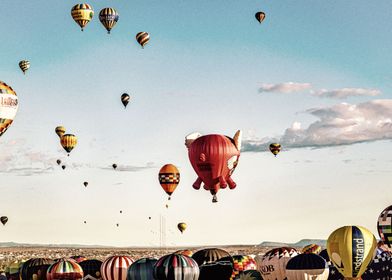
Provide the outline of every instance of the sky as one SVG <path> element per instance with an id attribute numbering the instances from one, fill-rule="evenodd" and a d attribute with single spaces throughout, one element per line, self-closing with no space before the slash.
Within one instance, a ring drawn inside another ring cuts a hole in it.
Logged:
<path id="1" fill-rule="evenodd" d="M 19 108 L 13 124 L 0 139 L 0 214 L 10 217 L 7 225 L 0 228 L 0 241 L 52 244 L 91 244 L 121 246 L 160 246 L 160 218 L 166 221 L 166 246 L 181 246 L 233 244 L 256 244 L 266 241 L 295 242 L 303 238 L 327 238 L 332 231 L 343 225 L 362 225 L 378 236 L 376 227 L 378 215 L 391 203 L 390 188 L 392 161 L 392 102 L 390 88 L 392 84 L 392 35 L 392 7 L 389 1 L 272 1 L 154 1 L 146 0 L 124 1 L 90 1 L 96 15 L 82 33 L 69 12 L 76 2 L 39 0 L 31 1 L 3 0 L 0 5 L 7 13 L 1 16 L 0 80 L 12 86 L 19 98 Z M 236 190 L 221 190 L 218 194 L 219 202 L 212 204 L 209 192 L 192 189 L 192 184 L 197 177 L 189 161 L 183 138 L 190 133 L 234 135 L 239 128 L 243 133 L 243 147 L 239 163 L 233 177 L 237 184 Z M 166 210 L 167 196 L 157 180 L 160 167 L 168 163 L 176 164 L 181 173 L 181 180 Z M 78 144 L 68 158 L 54 131 L 59 124 L 78 137 Z M 99 11 L 106 7 L 114 7 L 121 17 L 109 36 L 99 21 Z M 151 39 L 143 50 L 137 43 L 134 36 L 141 31 L 149 32 Z M 276 158 L 266 150 L 270 142 L 282 143 L 282 151 Z M 17 66 L 21 59 L 28 59 L 32 65 L 25 76 Z M 119 98 L 124 91 L 131 95 L 131 101 L 125 110 Z M 260 25 L 253 16 L 258 10 L 267 13 L 264 22 Z M 189 226 L 182 235 L 177 229 L 178 222 L 186 222 Z M 59 158 L 68 166 L 64 171 L 55 163 Z M 110 168 L 114 162 L 120 167 L 115 171 Z"/>

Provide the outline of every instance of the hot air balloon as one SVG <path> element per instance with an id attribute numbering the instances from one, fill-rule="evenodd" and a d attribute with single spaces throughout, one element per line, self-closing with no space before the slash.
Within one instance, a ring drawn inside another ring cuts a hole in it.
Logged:
<path id="1" fill-rule="evenodd" d="M 256 262 L 252 257 L 244 255 L 233 255 L 232 258 L 234 262 L 233 272 L 231 276 L 230 280 L 235 280 L 239 279 L 241 272 L 243 272 L 247 270 L 256 270 L 257 266 Z"/>
<path id="2" fill-rule="evenodd" d="M 151 220 L 151 217 L 149 217 L 149 220 Z"/>
<path id="3" fill-rule="evenodd" d="M 73 149 L 76 146 L 77 142 L 77 138 L 75 135 L 71 134 L 63 134 L 65 135 L 61 136 L 60 141 L 61 144 L 65 151 L 66 150 L 68 154 L 69 157 L 69 154 Z"/>
<path id="4" fill-rule="evenodd" d="M 143 49 L 145 45 L 149 42 L 150 38 L 150 37 L 149 33 L 145 32 L 139 32 L 138 34 L 137 32 L 136 38 L 137 42 L 142 46 Z"/>
<path id="5" fill-rule="evenodd" d="M 260 272 L 256 270 L 248 270 L 240 272 L 237 279 L 240 280 L 263 280 L 262 276 Z"/>
<path id="6" fill-rule="evenodd" d="M 127 271 L 129 267 L 134 261 L 131 257 L 127 256 L 112 256 L 108 258 L 102 263 L 101 270 L 101 274 L 104 280 L 126 280 L 127 275 Z"/>
<path id="7" fill-rule="evenodd" d="M 122 210 L 120 210 L 120 215 L 122 212 Z"/>
<path id="8" fill-rule="evenodd" d="M 83 31 L 85 26 L 92 20 L 94 13 L 93 8 L 88 4 L 84 3 L 82 4 L 78 4 L 74 6 L 71 10 L 71 15 L 77 24 L 81 27 L 81 31 Z"/>
<path id="9" fill-rule="evenodd" d="M 65 127 L 61 126 L 57 126 L 55 129 L 56 134 L 60 137 L 58 138 L 60 138 L 64 135 L 66 130 L 65 131 Z"/>
<path id="10" fill-rule="evenodd" d="M 66 168 L 66 167 L 67 166 L 63 165 L 61 166 L 64 171 Z"/>
<path id="11" fill-rule="evenodd" d="M 50 265 L 54 263 L 54 261 L 50 259 L 46 258 L 33 258 L 28 260 L 21 266 L 19 275 L 21 280 L 46 280 L 46 272 Z"/>
<path id="12" fill-rule="evenodd" d="M 260 24 L 263 20 L 264 22 L 265 17 L 265 13 L 261 11 L 259 13 L 258 11 L 255 15 L 255 17 L 259 22 Z"/>
<path id="13" fill-rule="evenodd" d="M 380 246 L 376 250 L 376 254 L 373 260 L 368 266 L 366 270 L 362 276 L 362 280 L 387 280 L 391 279 L 392 271 L 391 264 L 392 256 L 391 252 L 383 250 Z"/>
<path id="14" fill-rule="evenodd" d="M 132 263 L 127 272 L 127 280 L 154 280 L 153 274 L 154 272 L 154 267 L 157 261 L 157 259 L 151 258 L 142 258 Z"/>
<path id="15" fill-rule="evenodd" d="M 172 254 L 161 257 L 154 266 L 154 278 L 157 280 L 198 280 L 200 271 L 198 265 L 195 260 L 191 258 L 184 255 L 178 254 Z"/>
<path id="16" fill-rule="evenodd" d="M 279 247 L 281 248 L 276 248 L 269 251 L 263 256 L 258 255 L 255 259 L 256 260 L 258 269 L 262 275 L 264 280 L 282 280 L 286 278 L 286 265 L 289 260 L 299 254 L 296 249 L 289 247 Z"/>
<path id="17" fill-rule="evenodd" d="M 389 206 L 382 211 L 378 218 L 377 227 L 379 236 L 384 243 L 386 245 L 390 248 L 392 248 L 392 206 Z"/>
<path id="18" fill-rule="evenodd" d="M 95 259 L 90 259 L 92 260 L 85 260 L 79 263 L 79 264 L 82 268 L 84 273 L 84 279 L 99 280 L 103 279 L 102 278 L 100 270 L 102 263 L 103 262 Z"/>
<path id="19" fill-rule="evenodd" d="M 302 253 L 307 254 L 309 253 L 318 254 L 321 252 L 321 246 L 320 246 L 316 244 L 308 244 L 310 245 L 306 245 L 302 250 Z"/>
<path id="20" fill-rule="evenodd" d="M 86 188 L 88 186 L 88 182 L 85 182 L 83 183 Z"/>
<path id="21" fill-rule="evenodd" d="M 368 264 L 372 261 L 376 246 L 377 246 L 377 242 L 373 234 L 364 227 L 356 226 L 344 226 L 332 232 L 327 241 L 327 251 L 330 259 L 341 274 L 346 278 L 355 279 L 359 279 L 365 271 Z"/>
<path id="22" fill-rule="evenodd" d="M 327 264 L 329 268 L 329 273 L 328 280 L 344 280 L 344 278 L 336 268 L 330 260 L 328 254 L 327 249 L 323 249 L 319 254 L 319 256 L 323 257 L 327 263 Z"/>
<path id="23" fill-rule="evenodd" d="M 287 280 L 327 280 L 329 273 L 329 269 L 326 261 L 322 257 L 311 253 L 306 254 L 301 254 L 294 257 L 289 260 L 286 266 L 286 270 Z"/>
<path id="24" fill-rule="evenodd" d="M 117 223 L 116 226 L 119 227 L 119 223 Z"/>
<path id="25" fill-rule="evenodd" d="M 100 11 L 99 15 L 99 19 L 102 24 L 106 29 L 108 32 L 109 35 L 111 30 L 114 27 L 117 22 L 119 18 L 119 16 L 117 12 L 114 8 L 112 8 L 108 7 L 110 8 L 105 8 Z"/>
<path id="26" fill-rule="evenodd" d="M 170 199 L 172 194 L 178 185 L 180 181 L 180 175 L 179 171 L 175 165 L 171 164 L 166 164 L 160 169 L 158 178 L 161 186 L 164 190 L 169 196 L 169 201 Z"/>
<path id="27" fill-rule="evenodd" d="M 59 166 L 61 164 L 61 160 L 57 159 L 59 160 L 56 160 L 56 162 Z"/>
<path id="28" fill-rule="evenodd" d="M 115 169 L 117 168 L 117 164 L 113 164 L 112 166 L 114 170 Z"/>
<path id="29" fill-rule="evenodd" d="M 130 100 L 130 98 L 129 94 L 125 93 L 124 92 L 121 96 L 121 101 L 124 106 L 125 109 L 128 104 Z"/>
<path id="30" fill-rule="evenodd" d="M 5 269 L 5 273 L 8 280 L 19 280 L 20 278 L 20 270 L 25 261 L 26 260 L 15 260 L 8 264 Z"/>
<path id="31" fill-rule="evenodd" d="M 84 225 L 85 224 L 88 222 L 84 221 Z"/>
<path id="32" fill-rule="evenodd" d="M 234 265 L 233 260 L 229 253 L 224 250 L 217 248 L 207 248 L 198 251 L 191 256 L 196 261 L 199 266 L 200 272 L 199 280 L 208 280 L 212 279 L 217 280 L 229 280 L 232 274 Z"/>
<path id="33" fill-rule="evenodd" d="M 193 253 L 191 250 L 185 249 L 183 250 L 179 250 L 173 253 L 176 254 L 180 254 L 190 257 L 192 257 Z"/>
<path id="34" fill-rule="evenodd" d="M 2 216 L 0 217 L 0 221 L 4 226 L 8 221 L 8 217 L 4 216 Z"/>
<path id="35" fill-rule="evenodd" d="M 181 233 L 183 233 L 187 227 L 186 223 L 180 222 L 182 223 L 178 223 L 177 227 Z"/>
<path id="36" fill-rule="evenodd" d="M 84 256 L 78 255 L 73 256 L 69 257 L 78 263 L 82 262 L 83 261 L 87 260 L 88 259 Z"/>
<path id="37" fill-rule="evenodd" d="M 276 155 L 275 156 L 276 158 L 277 154 L 281 151 L 281 145 L 278 143 L 271 143 L 269 147 L 270 150 L 272 154 Z"/>
<path id="38" fill-rule="evenodd" d="M 230 189 L 234 189 L 236 184 L 231 177 L 238 163 L 241 146 L 241 131 L 237 131 L 233 139 L 229 137 L 221 135 L 208 135 L 199 137 L 189 144 L 188 155 L 193 168 L 198 176 L 197 180 L 193 183 L 193 188 L 197 190 L 200 189 L 202 181 L 204 184 L 204 189 L 210 191 L 213 196 L 213 202 L 217 202 L 217 198 L 216 195 L 220 188 L 226 188 L 228 184 Z"/>
<path id="39" fill-rule="evenodd" d="M 23 60 L 19 62 L 19 66 L 20 68 L 23 72 L 24 75 L 25 73 L 30 67 L 30 62 L 26 60 Z"/>
<path id="40" fill-rule="evenodd" d="M 60 260 L 56 262 L 49 267 L 47 271 L 47 277 L 46 275 L 47 280 L 56 280 L 60 279 L 75 280 L 81 280 L 83 277 L 83 271 L 79 264 L 77 264 L 74 260 L 68 259 L 60 259 Z"/>
<path id="41" fill-rule="evenodd" d="M 190 145 L 194 142 L 193 141 L 202 136 L 199 132 L 195 132 L 190 134 L 185 137 L 185 145 L 189 150 Z"/>
<path id="42" fill-rule="evenodd" d="M 18 106 L 18 98 L 15 91 L 9 86 L 5 83 L 1 81 L 0 82 L 0 136 L 2 136 L 12 123 L 15 116 L 17 112 Z"/>

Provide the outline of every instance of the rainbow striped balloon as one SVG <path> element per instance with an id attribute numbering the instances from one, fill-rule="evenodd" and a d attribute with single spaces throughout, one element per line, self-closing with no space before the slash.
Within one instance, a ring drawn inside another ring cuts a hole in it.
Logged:
<path id="1" fill-rule="evenodd" d="M 108 258 L 102 263 L 101 270 L 101 274 L 104 280 L 126 280 L 127 276 L 127 271 L 130 266 L 134 261 L 131 257 L 127 256 L 112 256 Z"/>
<path id="2" fill-rule="evenodd" d="M 193 259 L 184 255 L 178 254 L 172 254 L 161 257 L 155 265 L 154 270 L 154 278 L 157 280 L 198 280 L 200 272 L 197 262 Z"/>
<path id="3" fill-rule="evenodd" d="M 47 273 L 46 279 L 49 280 L 58 280 L 62 279 L 73 280 L 78 280 L 83 278 L 83 271 L 81 267 L 75 261 L 63 259 L 53 264 L 48 268 Z"/>

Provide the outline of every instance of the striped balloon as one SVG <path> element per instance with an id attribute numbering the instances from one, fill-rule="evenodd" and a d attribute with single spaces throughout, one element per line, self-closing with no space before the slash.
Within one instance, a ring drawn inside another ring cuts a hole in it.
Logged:
<path id="1" fill-rule="evenodd" d="M 154 265 L 156 264 L 157 260 L 158 259 L 150 258 L 142 258 L 133 263 L 128 269 L 127 276 L 127 280 L 154 280 L 153 274 L 154 272 Z"/>
<path id="2" fill-rule="evenodd" d="M 84 256 L 77 255 L 75 256 L 71 256 L 70 258 L 74 260 L 78 263 L 79 263 L 88 259 Z"/>
<path id="3" fill-rule="evenodd" d="M 40 280 L 45 280 L 46 278 L 46 272 L 50 265 L 54 263 L 54 261 L 50 259 L 46 258 L 32 258 L 25 262 L 22 266 L 20 270 L 20 279 L 23 280 L 33 280 L 31 279 Z"/>
<path id="4" fill-rule="evenodd" d="M 307 254 L 311 253 L 315 254 L 319 254 L 321 251 L 321 246 L 320 246 L 316 244 L 309 244 L 304 247 L 303 246 L 302 253 Z"/>
<path id="5" fill-rule="evenodd" d="M 136 38 L 137 42 L 142 46 L 143 49 L 145 45 L 149 42 L 150 38 L 150 37 L 149 33 L 145 32 L 139 32 L 138 34 L 137 32 Z"/>
<path id="6" fill-rule="evenodd" d="M 98 280 L 102 279 L 101 272 L 100 274 L 100 270 L 102 263 L 102 261 L 93 259 L 89 260 L 86 260 L 79 263 L 79 264 L 82 268 L 84 273 L 84 279 L 88 278 L 93 280 L 97 279 Z"/>
<path id="7" fill-rule="evenodd" d="M 101 10 L 99 15 L 99 19 L 102 24 L 106 29 L 108 32 L 109 35 L 111 30 L 114 27 L 117 22 L 119 18 L 118 12 L 113 8 L 105 8 Z"/>
<path id="8" fill-rule="evenodd" d="M 0 136 L 3 135 L 12 123 L 15 116 L 17 112 L 18 106 L 18 98 L 15 91 L 9 86 L 5 83 L 1 81 L 0 82 Z"/>
<path id="9" fill-rule="evenodd" d="M 104 280 L 126 280 L 127 276 L 127 271 L 129 267 L 134 261 L 131 257 L 127 256 L 112 256 L 108 258 L 102 263 L 102 265 L 100 270 L 102 276 Z"/>
<path id="10" fill-rule="evenodd" d="M 154 278 L 157 280 L 198 280 L 200 271 L 198 265 L 195 260 L 189 257 L 183 255 L 177 254 L 171 254 L 162 257 L 158 260 L 154 268 Z"/>
<path id="11" fill-rule="evenodd" d="M 78 4 L 74 6 L 71 10 L 71 16 L 80 27 L 83 32 L 84 27 L 92 20 L 94 13 L 93 9 L 89 4 L 83 3 L 82 4 Z"/>
<path id="12" fill-rule="evenodd" d="M 78 280 L 83 278 L 83 271 L 79 264 L 78 265 L 75 261 L 67 260 L 60 260 L 49 267 L 47 271 L 47 277 L 46 275 L 47 280 L 61 280 L 59 279 L 65 280 L 63 279 L 72 280 Z"/>
<path id="13" fill-rule="evenodd" d="M 77 139 L 75 135 L 71 134 L 65 134 L 60 138 L 60 142 L 62 146 L 68 153 L 69 156 L 69 154 L 73 149 L 76 145 L 77 143 Z"/>
<path id="14" fill-rule="evenodd" d="M 30 67 L 30 62 L 26 60 L 23 60 L 19 62 L 19 66 L 20 68 L 23 72 L 24 75 L 25 73 Z"/>
<path id="15" fill-rule="evenodd" d="M 188 249 L 183 249 L 185 250 L 179 250 L 173 253 L 177 254 L 181 254 L 189 257 L 192 257 L 193 253 L 192 251 Z"/>

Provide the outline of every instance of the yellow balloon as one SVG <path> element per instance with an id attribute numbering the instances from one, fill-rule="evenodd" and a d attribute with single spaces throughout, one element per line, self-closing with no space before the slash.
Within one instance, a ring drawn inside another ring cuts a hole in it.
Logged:
<path id="1" fill-rule="evenodd" d="M 334 231 L 329 237 L 327 243 L 327 251 L 330 259 L 341 274 L 347 279 L 359 279 L 364 272 L 365 272 L 368 265 L 372 260 L 376 252 L 377 242 L 373 234 L 365 228 L 360 226 L 344 226 Z"/>
<path id="2" fill-rule="evenodd" d="M 186 223 L 180 222 L 182 223 L 177 224 L 179 225 L 177 226 L 181 233 L 183 233 L 187 227 Z"/>

